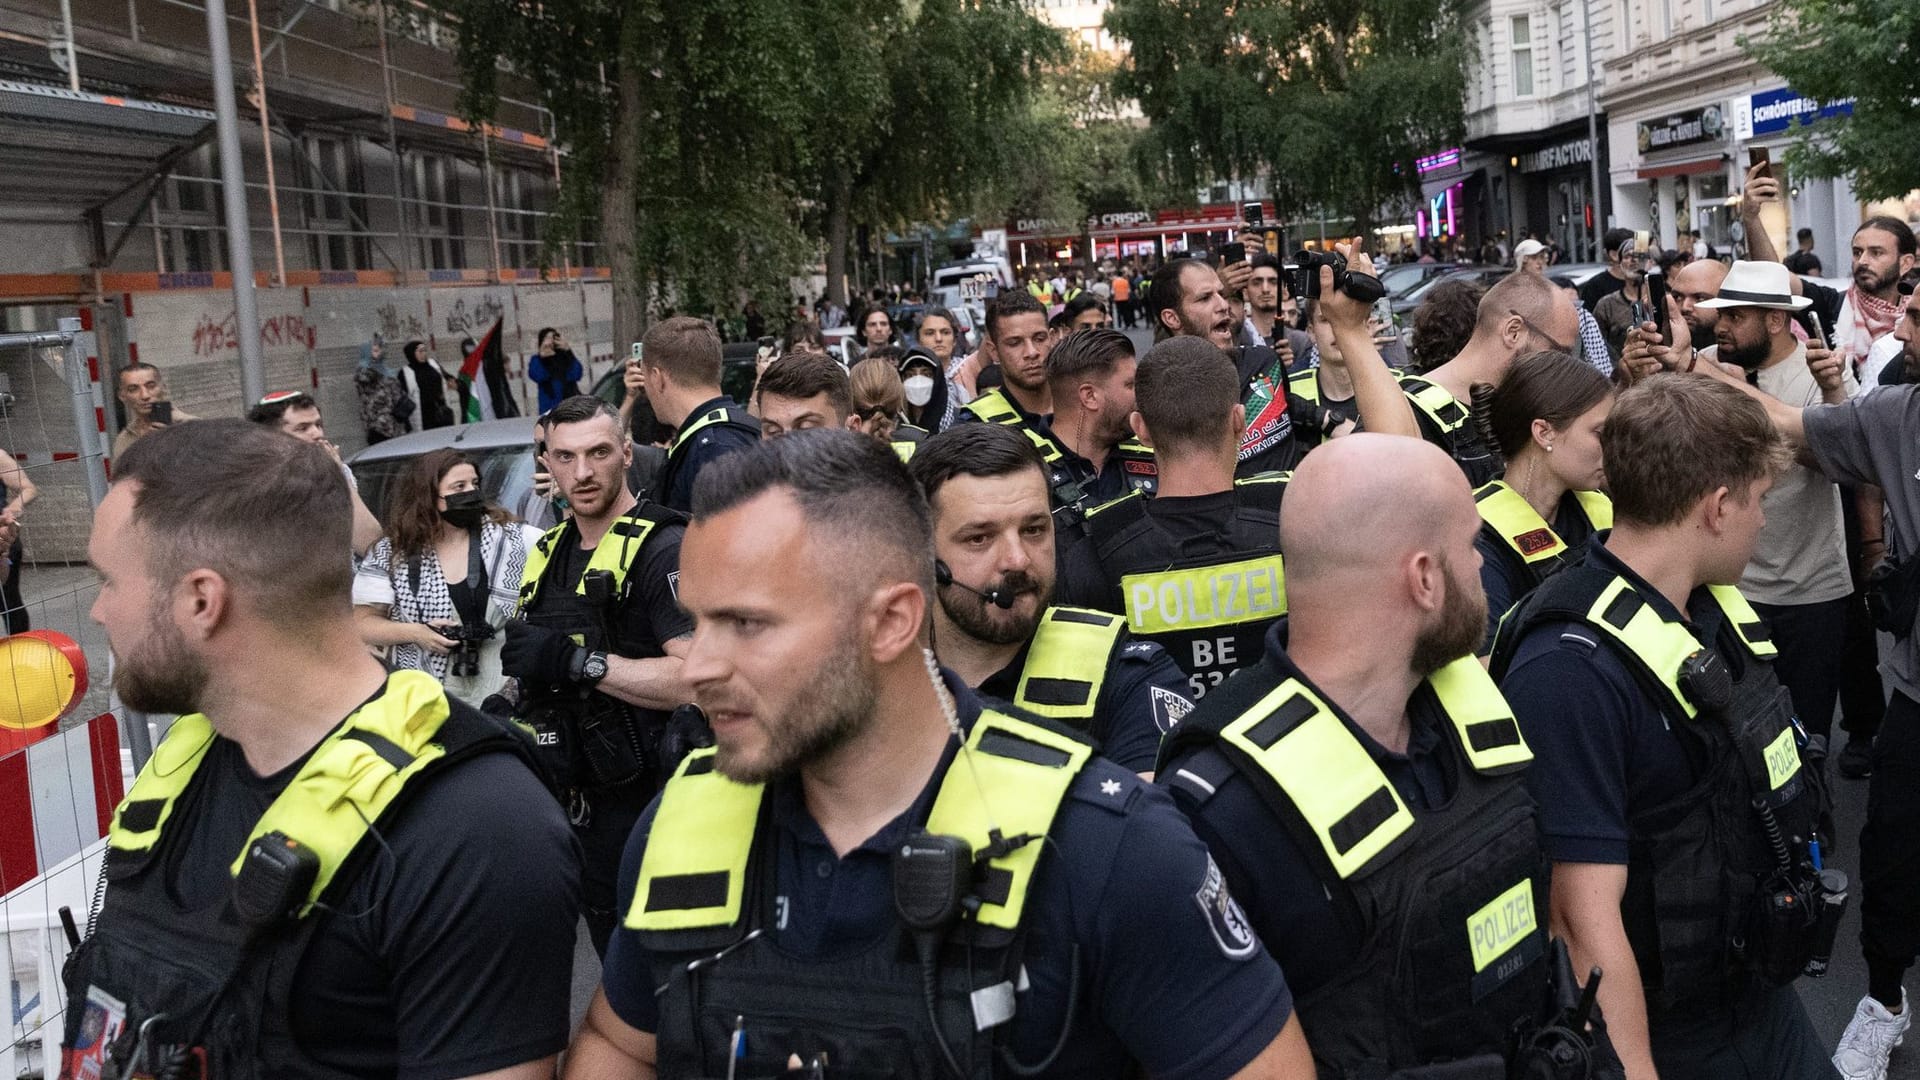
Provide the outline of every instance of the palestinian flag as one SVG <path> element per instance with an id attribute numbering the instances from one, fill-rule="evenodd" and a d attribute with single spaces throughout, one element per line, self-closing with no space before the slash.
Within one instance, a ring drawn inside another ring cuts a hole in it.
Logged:
<path id="1" fill-rule="evenodd" d="M 515 417 L 520 414 L 507 385 L 505 358 L 501 343 L 504 318 L 498 319 L 464 359 L 458 375 L 461 392 L 464 423 Z"/>

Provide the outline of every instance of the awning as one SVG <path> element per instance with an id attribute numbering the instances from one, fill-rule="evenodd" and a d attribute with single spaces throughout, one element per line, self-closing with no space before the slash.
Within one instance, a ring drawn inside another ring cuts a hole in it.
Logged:
<path id="1" fill-rule="evenodd" d="M 1638 179 L 1647 180 L 1667 177 L 1704 174 L 1720 171 L 1726 163 L 1720 156 L 1713 157 L 1678 163 L 1644 166 L 1637 173 Z"/>
<path id="2" fill-rule="evenodd" d="M 0 79 L 0 158 L 8 164 L 0 173 L 0 200 L 15 206 L 57 206 L 78 209 L 93 207 L 151 175 L 159 162 L 178 147 L 195 142 L 215 119 L 212 111 Z"/>
<path id="3" fill-rule="evenodd" d="M 1423 198 L 1431 200 L 1455 186 L 1462 184 L 1483 174 L 1484 168 L 1455 173 L 1442 177 L 1422 179 L 1421 188 Z"/>

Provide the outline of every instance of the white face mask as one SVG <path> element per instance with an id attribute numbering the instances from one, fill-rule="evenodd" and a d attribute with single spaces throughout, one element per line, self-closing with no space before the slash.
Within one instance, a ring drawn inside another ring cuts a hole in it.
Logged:
<path id="1" fill-rule="evenodd" d="M 914 375 L 904 380 L 903 385 L 906 401 L 917 407 L 926 405 L 930 402 L 934 387 L 934 380 L 928 375 Z"/>

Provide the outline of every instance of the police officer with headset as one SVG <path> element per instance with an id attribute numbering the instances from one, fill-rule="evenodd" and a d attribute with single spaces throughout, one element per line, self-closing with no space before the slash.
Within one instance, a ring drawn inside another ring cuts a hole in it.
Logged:
<path id="1" fill-rule="evenodd" d="M 692 696 L 680 672 L 691 624 L 674 599 L 683 516 L 635 497 L 624 481 L 632 450 L 616 409 L 596 397 L 581 395 L 564 400 L 546 416 L 544 463 L 571 509 L 573 516 L 547 532 L 526 556 L 518 617 L 507 624 L 501 669 L 521 682 L 516 717 L 534 729 L 543 760 L 559 788 L 584 851 L 585 912 L 597 951 L 603 951 L 616 920 L 614 875 L 627 834 L 664 779 L 669 714 Z"/>
<path id="2" fill-rule="evenodd" d="M 972 689 L 1088 734 L 1116 764 L 1150 775 L 1161 739 L 1191 708 L 1183 673 L 1156 643 L 1132 640 L 1122 616 L 1094 610 L 1052 605 L 1056 559 L 1042 462 L 1027 440 L 999 425 L 968 424 L 941 433 L 924 442 L 909 467 L 928 499 L 932 516 L 938 605 L 933 609 L 935 655 Z"/>
<path id="3" fill-rule="evenodd" d="M 622 872 L 622 922 L 607 956 L 602 985 L 566 1063 L 568 1080 L 623 1077 L 883 1076 L 912 1078 L 1031 1076 L 1300 1077 L 1313 1071 L 1279 971 L 1253 936 L 1209 856 L 1167 798 L 1063 728 L 994 711 L 934 661 L 925 630 L 936 579 L 927 504 L 902 463 L 885 447 L 845 432 L 805 431 L 716 463 L 700 484 L 684 550 L 681 599 L 697 622 L 684 673 L 711 722 L 717 746 L 689 757 L 632 836 Z"/>
<path id="4" fill-rule="evenodd" d="M 241 419 L 213 419 L 156 430 L 115 461 L 116 482 L 97 510 L 88 555 L 102 582 L 91 615 L 104 627 L 117 662 L 113 684 L 130 709 L 180 714 L 115 813 L 106 843 L 102 901 L 68 965 L 62 1076 L 232 1080 L 420 1076 L 537 1080 L 550 1076 L 567 1036 L 570 976 L 579 902 L 577 854 L 561 813 L 537 777 L 523 733 L 448 696 L 434 678 L 417 671 L 386 672 L 361 646 L 350 615 L 350 495 L 337 463 L 318 447 Z"/>

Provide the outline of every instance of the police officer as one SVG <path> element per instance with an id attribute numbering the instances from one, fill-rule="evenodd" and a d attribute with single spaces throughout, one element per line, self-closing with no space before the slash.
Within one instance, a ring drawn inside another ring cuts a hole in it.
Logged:
<path id="1" fill-rule="evenodd" d="M 984 391 L 963 407 L 961 418 L 1017 426 L 1036 439 L 1044 434 L 1044 425 L 1053 412 L 1052 390 L 1047 378 L 1046 359 L 1051 340 L 1046 309 L 1030 292 L 1002 291 L 987 304 L 985 326 L 1004 383 Z"/>
<path id="2" fill-rule="evenodd" d="M 794 434 L 717 465 L 702 482 L 686 543 L 681 595 L 698 626 L 686 669 L 717 742 L 689 759 L 632 837 L 623 874 L 623 922 L 608 953 L 601 990 L 568 1057 L 568 1077 L 864 1075 L 908 1078 L 1033 1076 L 1311 1077 L 1311 1065 L 1278 970 L 1250 932 L 1208 855 L 1168 799 L 1061 728 L 996 712 L 934 662 L 925 631 L 935 581 L 927 506 L 904 466 L 883 446 L 842 432 Z"/>
<path id="3" fill-rule="evenodd" d="M 774 438 L 791 432 L 820 427 L 845 427 L 852 412 L 852 400 L 847 370 L 825 353 L 790 352 L 772 361 L 760 376 L 754 392 L 755 411 L 759 417 L 761 438 Z"/>
<path id="4" fill-rule="evenodd" d="M 690 509 L 694 482 L 706 463 L 759 441 L 760 423 L 721 390 L 723 358 L 721 339 L 712 324 L 702 319 L 678 315 L 653 325 L 642 338 L 643 352 L 639 368 L 641 380 L 658 421 L 676 427 L 664 467 L 649 497 L 670 509 L 683 513 Z"/>
<path id="5" fill-rule="evenodd" d="M 1705 378 L 1670 375 L 1651 378 L 1621 395 L 1601 434 L 1616 526 L 1589 543 L 1584 561 L 1548 579 L 1503 622 L 1491 664 L 1537 757 L 1526 777 L 1539 800 L 1547 853 L 1553 864 L 1552 921 L 1568 944 L 1577 971 L 1603 967 L 1599 999 L 1629 1077 L 1788 1078 L 1834 1075 L 1791 980 L 1831 948 L 1846 876 L 1821 864 L 1833 852 L 1820 773 L 1771 665 L 1775 651 L 1760 620 L 1736 588 L 1764 519 L 1760 501 L 1787 458 L 1764 410 L 1737 389 Z"/>
<path id="6" fill-rule="evenodd" d="M 1476 418 L 1486 442 L 1497 449 L 1506 468 L 1506 479 L 1493 481 L 1474 491 L 1483 525 L 1476 544 L 1482 555 L 1480 576 L 1488 599 L 1489 619 L 1483 653 L 1489 650 L 1501 617 L 1540 583 L 1565 566 L 1579 560 L 1591 535 L 1612 527 L 1611 501 L 1600 489 L 1606 480 L 1599 433 L 1613 405 L 1611 381 L 1590 366 L 1558 352 L 1539 352 L 1516 359 L 1502 385 L 1476 403 Z"/>
<path id="7" fill-rule="evenodd" d="M 1151 495 L 1157 473 L 1152 450 L 1131 436 L 1130 417 L 1134 409 L 1134 387 L 1137 364 L 1133 343 L 1125 334 L 1112 329 L 1096 328 L 1070 332 L 1053 345 L 1046 358 L 1046 370 L 1055 411 L 1047 429 L 1059 452 L 1050 469 L 1055 502 L 1077 506 L 1081 513 L 1137 489 Z"/>
<path id="8" fill-rule="evenodd" d="M 115 460 L 116 482 L 97 510 L 88 555 L 103 581 L 91 614 L 105 628 L 117 662 L 114 684 L 129 708 L 179 716 L 115 813 L 106 843 L 103 904 L 69 965 L 63 1076 L 150 1076 L 252 1080 L 293 1076 L 548 1077 L 566 1040 L 573 941 L 579 906 L 578 863 L 561 814 L 535 774 L 523 735 L 448 696 L 423 672 L 386 672 L 363 648 L 351 622 L 348 491 L 337 464 L 322 449 L 236 418 L 161 428 Z"/>
<path id="9" fill-rule="evenodd" d="M 501 659 L 503 672 L 521 680 L 517 716 L 534 729 L 543 759 L 558 784 L 583 851 L 586 916 L 597 949 L 602 952 L 614 924 L 615 871 L 626 835 L 670 768 L 669 713 L 692 697 L 680 671 L 692 626 L 674 598 L 684 518 L 651 502 L 640 502 L 622 482 L 630 451 L 615 408 L 595 397 L 582 395 L 564 400 L 547 415 L 545 462 L 573 516 L 547 532 L 526 556 L 518 617 L 507 624 Z"/>
<path id="10" fill-rule="evenodd" d="M 1578 313 L 1570 296 L 1538 274 L 1519 270 L 1491 286 L 1480 301 L 1475 328 L 1462 353 L 1421 375 L 1402 377 L 1401 384 L 1414 409 L 1421 437 L 1450 453 L 1476 488 L 1500 477 L 1500 463 L 1471 418 L 1471 392 L 1477 384 L 1499 387 L 1516 357 L 1544 349 L 1572 355 L 1579 335 Z"/>
<path id="11" fill-rule="evenodd" d="M 1515 1026 L 1538 1023 L 1549 999 L 1544 871 L 1533 802 L 1518 775 L 1531 757 L 1506 704 L 1472 653 L 1481 636 L 1485 602 L 1474 573 L 1479 520 L 1464 480 L 1442 453 L 1411 439 L 1361 433 L 1310 455 L 1290 483 L 1284 528 L 1291 613 L 1270 630 L 1257 662 L 1208 697 L 1165 743 L 1159 777 L 1189 815 L 1296 993 L 1304 1029 L 1323 1077 L 1379 1076 L 1440 1062 L 1454 1062 L 1452 1076 L 1506 1078 Z"/>
<path id="12" fill-rule="evenodd" d="M 1149 775 L 1163 735 L 1191 709 L 1183 673 L 1157 644 L 1132 641 L 1122 616 L 1089 609 L 1052 606 L 1056 559 L 1042 463 L 1029 443 L 998 425 L 963 425 L 926 441 L 911 462 L 911 472 L 921 485 L 932 510 L 938 604 L 934 610 L 934 644 L 941 661 L 977 692 L 1091 734 L 1109 760 Z"/>

